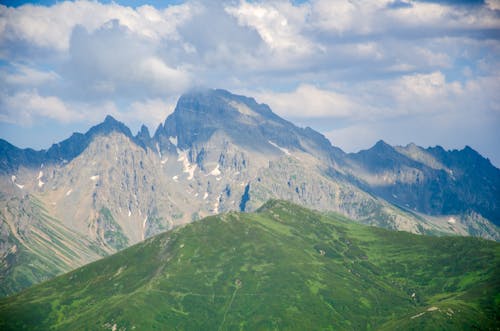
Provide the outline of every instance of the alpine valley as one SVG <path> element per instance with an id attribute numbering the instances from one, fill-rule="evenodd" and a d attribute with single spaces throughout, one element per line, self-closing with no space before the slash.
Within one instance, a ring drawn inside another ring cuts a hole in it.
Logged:
<path id="1" fill-rule="evenodd" d="M 254 212 L 270 199 L 283 199 L 321 212 L 322 217 L 347 217 L 364 224 L 417 234 L 473 236 L 496 241 L 500 241 L 500 171 L 470 147 L 459 150 L 447 151 L 440 147 L 424 148 L 413 145 L 393 147 L 379 140 L 371 149 L 349 154 L 334 146 L 322 135 L 310 128 L 300 128 L 274 114 L 269 107 L 252 99 L 222 90 L 197 90 L 181 96 L 175 110 L 152 135 L 144 125 L 136 136 L 127 127 L 110 116 L 84 134 L 77 133 L 46 150 L 20 149 L 0 139 L 0 296 L 5 296 L 146 240 L 143 245 L 126 251 L 135 259 L 140 250 L 165 249 L 168 237 L 148 238 L 176 227 L 216 214 L 232 212 Z M 414 283 L 394 292 L 403 304 L 395 319 L 426 311 L 414 306 L 415 298 L 403 299 Z M 483 244 L 487 252 L 494 247 L 494 261 L 498 261 L 498 244 L 477 239 L 456 239 L 460 248 Z M 34 288 L 41 292 L 58 285 L 65 289 L 70 278 L 86 272 L 81 271 Z M 303 224 L 294 225 L 262 224 L 277 231 L 301 231 Z M 121 268 L 108 270 L 99 262 L 87 268 L 99 268 L 107 272 L 102 278 L 119 277 Z M 383 273 L 390 260 L 357 272 Z M 419 247 L 438 238 L 419 239 L 408 234 L 395 234 L 408 237 Z M 221 297 L 234 295 L 240 286 L 220 288 Z M 311 280 L 312 292 L 325 291 L 323 281 Z M 59 312 L 52 323 L 77 323 L 77 319 L 70 321 L 59 320 L 65 313 Z M 218 323 L 232 325 L 236 322 L 222 314 Z M 450 301 L 446 311 L 451 315 L 458 303 Z M 373 291 L 368 301 L 376 298 L 387 299 Z M 129 280 L 135 282 L 135 275 L 142 272 L 138 266 Z M 172 311 L 184 309 L 178 303 L 172 303 Z M 438 292 L 425 288 L 428 299 Z M 103 282 L 100 286 L 111 292 L 112 285 Z M 454 285 L 458 288 L 466 287 L 466 279 Z M 392 234 L 372 230 L 384 238 Z M 448 245 L 448 241 L 442 241 L 435 249 Z M 85 291 L 86 277 L 78 291 Z M 338 249 L 345 252 L 348 244 L 344 243 Z M 375 324 L 390 323 L 385 319 L 379 319 Z M 115 255 L 113 263 L 126 255 Z M 31 292 L 18 300 L 29 300 Z M 117 318 L 102 323 L 119 323 Z M 368 255 L 386 252 L 382 248 Z M 360 237 L 370 227 L 362 227 Z M 320 248 L 328 256 L 330 248 Z M 210 300 L 193 296 L 190 300 Z M 186 227 L 185 233 L 199 228 Z M 216 222 L 210 218 L 198 223 Z M 247 227 L 235 221 L 234 227 Z M 229 213 L 235 218 L 245 214 Z M 252 280 L 243 280 L 243 288 Z M 203 314 L 220 314 L 206 310 Z M 379 247 L 382 242 L 368 243 Z M 137 282 L 137 286 L 150 285 Z"/>

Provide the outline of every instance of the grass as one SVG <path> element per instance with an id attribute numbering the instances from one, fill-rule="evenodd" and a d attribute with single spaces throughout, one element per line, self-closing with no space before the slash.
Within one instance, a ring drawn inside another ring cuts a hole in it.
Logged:
<path id="1" fill-rule="evenodd" d="M 326 216 L 283 201 L 269 201 L 254 214 L 230 213 L 213 217 L 161 234 L 106 258 L 0 301 L 0 330 L 329 330 L 426 330 L 495 329 L 499 327 L 500 295 L 500 247 L 498 243 L 472 238 L 445 237 L 441 238 L 421 236 L 360 225 L 334 214 Z"/>

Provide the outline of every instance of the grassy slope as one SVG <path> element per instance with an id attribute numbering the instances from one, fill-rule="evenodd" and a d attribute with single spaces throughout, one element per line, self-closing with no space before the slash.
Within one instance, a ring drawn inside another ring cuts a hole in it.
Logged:
<path id="1" fill-rule="evenodd" d="M 446 237 L 442 238 L 420 236 L 358 225 L 338 216 L 326 217 L 286 202 L 272 201 L 255 214 L 229 214 L 212 217 L 160 235 L 99 261 L 0 301 L 0 330 L 45 330 L 51 328 L 63 330 L 265 330 L 274 329 L 297 330 L 450 329 L 497 329 L 500 324 L 500 244 L 473 238 Z"/>

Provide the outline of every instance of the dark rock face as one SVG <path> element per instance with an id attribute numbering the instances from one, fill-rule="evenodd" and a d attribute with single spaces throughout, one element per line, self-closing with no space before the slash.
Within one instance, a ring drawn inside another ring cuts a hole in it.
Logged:
<path id="1" fill-rule="evenodd" d="M 363 184 L 371 191 L 396 204 L 427 214 L 433 215 L 460 214 L 472 211 L 476 211 L 500 226 L 500 170 L 493 166 L 489 160 L 485 158 L 468 146 L 461 150 L 446 151 L 439 146 L 426 149 L 413 145 L 397 149 L 381 141 L 370 149 L 349 155 L 350 164 L 354 166 L 353 175 L 363 180 L 361 173 L 367 173 L 373 176 L 387 178 L 385 182 L 371 183 L 365 179 Z M 420 160 L 425 155 L 427 162 Z"/>

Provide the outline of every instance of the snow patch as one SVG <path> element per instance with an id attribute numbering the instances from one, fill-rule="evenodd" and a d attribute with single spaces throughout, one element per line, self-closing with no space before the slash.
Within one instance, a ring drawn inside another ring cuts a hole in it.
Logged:
<path id="1" fill-rule="evenodd" d="M 40 178 L 38 181 L 38 186 L 39 188 L 43 187 L 44 183 L 45 184 Z"/>
<path id="2" fill-rule="evenodd" d="M 171 136 L 170 135 L 169 140 L 173 145 L 177 147 L 178 141 L 177 137 L 173 137 Z"/>
<path id="3" fill-rule="evenodd" d="M 143 222 L 142 227 L 142 240 L 146 239 L 145 238 L 145 231 L 148 218 L 148 216 L 146 216 Z"/>
<path id="4" fill-rule="evenodd" d="M 12 181 L 18 188 L 23 189 L 24 187 L 25 186 L 17 183 L 16 182 L 17 177 L 14 175 L 12 175 L 11 178 Z"/>
<path id="5" fill-rule="evenodd" d="M 70 189 L 66 192 L 66 196 L 68 196 L 72 193 L 72 189 Z"/>
<path id="6" fill-rule="evenodd" d="M 268 139 L 268 143 L 275 147 L 279 149 L 285 154 L 289 156 L 290 154 L 291 156 L 291 154 L 288 149 L 281 147 L 275 143 L 269 140 Z"/>
<path id="7" fill-rule="evenodd" d="M 214 176 L 218 176 L 222 173 L 221 172 L 219 168 L 219 164 L 217 164 L 217 166 L 209 173 Z"/>
<path id="8" fill-rule="evenodd" d="M 208 192 L 205 192 L 204 197 L 203 195 L 203 200 L 206 200 L 208 196 Z"/>
<path id="9" fill-rule="evenodd" d="M 158 154 L 161 160 L 162 156 L 159 146 L 158 141 L 155 146 L 157 150 Z"/>
<path id="10" fill-rule="evenodd" d="M 216 177 L 216 181 L 220 181 L 222 178 L 223 177 Z"/>
<path id="11" fill-rule="evenodd" d="M 219 207 L 220 205 L 221 193 L 216 200 L 214 204 L 213 210 L 214 214 L 218 214 L 219 212 Z"/>
<path id="12" fill-rule="evenodd" d="M 164 164 L 168 161 L 168 157 L 166 158 L 161 160 L 161 164 L 163 165 Z"/>
<path id="13" fill-rule="evenodd" d="M 99 180 L 100 176 L 98 175 L 93 175 L 95 176 L 91 176 L 90 179 L 90 180 L 95 181 Z"/>
<path id="14" fill-rule="evenodd" d="M 43 176 L 43 171 L 40 171 L 37 178 L 39 181 Z"/>
<path id="15" fill-rule="evenodd" d="M 188 174 L 188 180 L 192 180 L 194 177 L 194 173 L 197 167 L 197 165 L 196 164 L 192 164 L 189 162 L 188 155 L 188 151 L 178 151 L 179 156 L 178 158 L 178 162 L 182 162 L 183 164 L 183 172 Z"/>
<path id="16" fill-rule="evenodd" d="M 178 176 L 173 176 L 172 179 L 176 182 L 178 182 Z"/>
<path id="17" fill-rule="evenodd" d="M 128 216 L 130 217 L 132 213 L 131 212 L 130 207 L 128 210 Z"/>
<path id="18" fill-rule="evenodd" d="M 454 217 L 450 217 L 447 222 L 450 224 L 455 224 L 456 223 L 456 219 Z"/>

